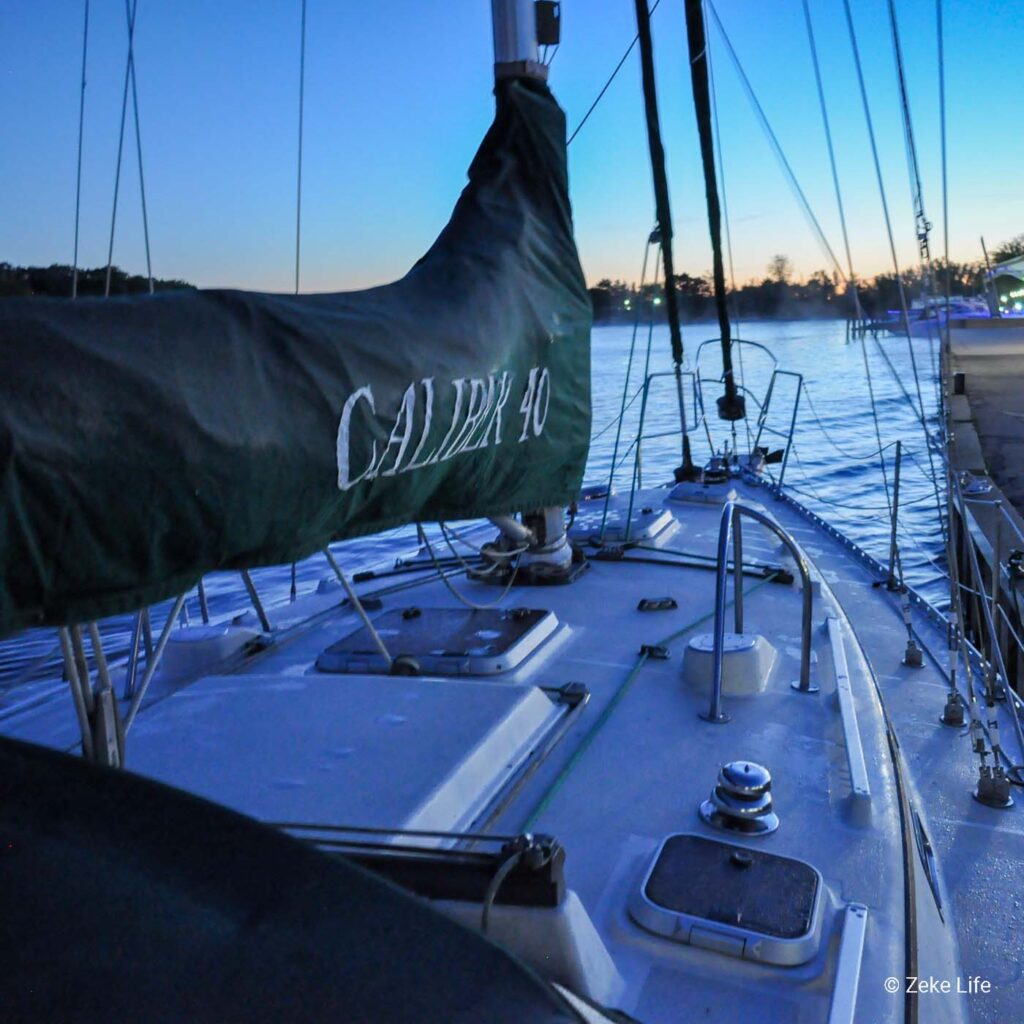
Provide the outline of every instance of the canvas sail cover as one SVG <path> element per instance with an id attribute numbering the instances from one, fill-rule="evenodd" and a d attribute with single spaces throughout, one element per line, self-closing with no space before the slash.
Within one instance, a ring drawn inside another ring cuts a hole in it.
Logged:
<path id="1" fill-rule="evenodd" d="M 0 635 L 28 625 L 78 622 L 127 611 L 185 591 L 208 571 L 297 561 L 335 540 L 373 533 L 402 523 L 473 517 L 570 502 L 580 487 L 590 434 L 589 300 L 573 238 L 567 179 L 564 116 L 545 86 L 523 79 L 498 84 L 496 117 L 469 170 L 469 181 L 448 224 L 427 254 L 398 282 L 361 292 L 294 296 L 211 289 L 92 300 L 15 299 L 0 302 Z"/>

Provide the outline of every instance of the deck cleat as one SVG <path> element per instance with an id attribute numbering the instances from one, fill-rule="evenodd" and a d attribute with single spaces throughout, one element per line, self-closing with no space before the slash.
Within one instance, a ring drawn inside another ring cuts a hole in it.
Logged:
<path id="1" fill-rule="evenodd" d="M 772 808 L 771 777 L 767 768 L 750 761 L 735 761 L 724 765 L 720 770 L 717 784 L 710 797 L 700 805 L 699 812 L 703 821 L 715 828 L 755 836 L 771 834 L 779 827 L 779 820 Z"/>

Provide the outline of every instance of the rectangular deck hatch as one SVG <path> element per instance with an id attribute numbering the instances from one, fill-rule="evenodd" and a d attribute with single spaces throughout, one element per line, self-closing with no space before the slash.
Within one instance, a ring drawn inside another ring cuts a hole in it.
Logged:
<path id="1" fill-rule="evenodd" d="M 206 677 L 180 690 L 139 716 L 133 728 L 130 769 L 269 822 L 314 822 L 388 829 L 469 830 L 534 758 L 543 756 L 545 744 L 569 710 L 537 687 L 513 683 L 497 686 L 482 680 L 427 680 L 405 677 L 351 676 L 342 680 L 318 675 L 244 675 Z M 446 845 L 438 838 L 429 845 Z"/>
<path id="2" fill-rule="evenodd" d="M 422 674 L 480 676 L 493 675 L 514 669 L 556 629 L 559 621 L 552 611 L 528 608 L 480 609 L 424 607 L 391 610 L 375 618 L 374 624 L 392 657 L 414 658 Z M 317 658 L 316 669 L 328 673 L 386 673 L 388 668 L 365 628 L 361 626 L 327 648 Z"/>
<path id="3" fill-rule="evenodd" d="M 599 507 L 582 509 L 577 515 L 569 532 L 570 539 L 582 543 L 600 536 L 604 524 L 604 544 L 621 544 L 626 541 L 628 524 L 628 537 L 631 542 L 663 546 L 679 529 L 679 523 L 670 512 L 662 507 L 646 506 L 633 508 L 631 517 L 627 518 L 628 508 L 610 507 L 605 515 L 602 503 L 595 502 Z"/>
<path id="4" fill-rule="evenodd" d="M 820 943 L 822 878 L 817 870 L 803 861 L 694 834 L 676 834 L 665 838 L 630 907 L 631 916 L 643 927 L 673 940 L 699 946 L 730 955 L 786 966 L 804 963 L 816 956 Z"/>

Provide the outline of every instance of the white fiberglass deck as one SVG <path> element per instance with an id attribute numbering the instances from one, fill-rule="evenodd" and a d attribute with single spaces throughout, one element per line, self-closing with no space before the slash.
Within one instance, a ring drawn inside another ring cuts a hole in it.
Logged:
<path id="1" fill-rule="evenodd" d="M 732 484 L 681 501 L 667 501 L 668 490 L 645 491 L 636 501 L 637 514 L 658 523 L 665 509 L 673 519 L 623 560 L 598 560 L 572 585 L 513 588 L 501 606 L 551 610 L 560 622 L 514 669 L 482 678 L 318 673 L 316 658 L 354 629 L 350 609 L 321 607 L 307 627 L 290 629 L 231 674 L 213 673 L 168 695 L 157 691 L 127 738 L 127 766 L 267 820 L 403 828 L 530 830 L 554 834 L 567 850 L 566 875 L 614 966 L 593 987 L 642 1021 L 903 1021 L 909 1005 L 903 994 L 886 992 L 885 979 L 906 974 L 909 942 L 920 974 L 952 978 L 985 972 L 981 952 L 1012 956 L 1013 944 L 982 928 L 983 917 L 1009 888 L 1008 862 L 990 863 L 987 849 L 1019 852 L 1023 837 L 1001 814 L 973 803 L 968 742 L 937 724 L 944 697 L 941 667 L 900 668 L 905 634 L 891 595 L 878 588 L 852 553 L 793 509 L 759 489 L 736 485 L 743 502 L 763 501 L 814 561 L 812 694 L 794 692 L 800 660 L 800 585 L 745 578 L 745 632 L 762 634 L 778 655 L 760 693 L 724 696 L 728 724 L 706 722 L 707 691 L 682 680 L 687 641 L 711 628 L 715 574 L 711 571 L 723 500 Z M 674 941 L 638 926 L 628 911 L 660 842 L 678 832 L 690 832 L 797 859 L 816 868 L 824 882 L 821 943 L 816 953 L 800 966 L 780 967 Z M 755 761 L 771 770 L 778 831 L 757 839 L 714 831 L 697 816 L 724 762 Z M 393 592 L 386 577 L 362 582 L 359 593 L 380 596 L 384 611 L 458 607 L 449 591 L 426 570 L 421 584 Z M 912 831 L 918 811 L 936 849 L 938 870 L 957 874 L 956 897 L 937 882 L 946 917 L 941 919 Z M 21 737 L 71 746 L 63 713 L 43 706 L 18 721 Z M 743 528 L 745 561 L 792 567 L 769 532 L 747 520 Z M 1007 1019 L 1021 985 L 1019 968 L 992 979 L 1004 987 L 988 1005 L 970 1007 L 978 1021 Z M 954 994 L 919 998 L 918 1019 L 927 1023 L 965 1020 L 965 1000 Z M 887 698 L 910 772 L 897 777 L 879 693 Z M 458 577 L 453 584 L 477 602 L 494 601 L 501 589 Z M 574 682 L 587 686 L 590 702 L 574 711 L 557 694 Z M 676 609 L 640 612 L 640 599 L 674 597 Z M 641 645 L 665 645 L 671 657 L 637 663 Z M 965 875 L 981 870 L 994 880 L 992 889 L 965 883 Z M 914 893 L 909 902 L 916 929 L 906 930 L 908 870 Z M 922 620 L 917 627 L 937 645 L 942 634 Z M 965 947 L 965 968 L 956 963 L 958 939 Z"/>
<path id="2" fill-rule="evenodd" d="M 313 822 L 430 830 L 465 830 L 493 798 L 509 775 L 561 714 L 540 688 L 520 685 L 494 686 L 479 682 L 434 680 L 426 688 L 419 678 L 316 675 L 243 675 L 207 677 L 177 692 L 141 718 L 133 733 L 129 768 L 139 773 L 193 792 L 265 821 Z M 182 736 L 187 736 L 187 754 L 183 757 Z"/>

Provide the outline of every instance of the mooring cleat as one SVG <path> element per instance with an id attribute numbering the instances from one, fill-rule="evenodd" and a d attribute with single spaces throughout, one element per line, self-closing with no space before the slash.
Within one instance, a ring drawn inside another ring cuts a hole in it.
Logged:
<path id="1" fill-rule="evenodd" d="M 958 692 L 953 692 L 948 696 L 943 713 L 940 719 L 941 724 L 952 727 L 959 728 L 963 726 L 965 721 L 964 707 L 962 701 Z"/>

